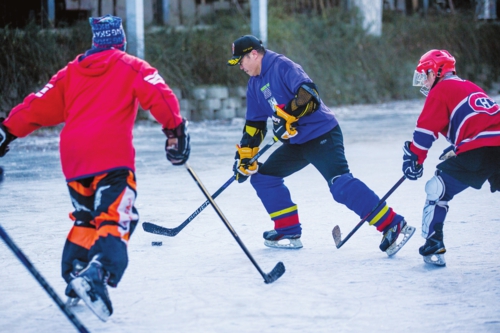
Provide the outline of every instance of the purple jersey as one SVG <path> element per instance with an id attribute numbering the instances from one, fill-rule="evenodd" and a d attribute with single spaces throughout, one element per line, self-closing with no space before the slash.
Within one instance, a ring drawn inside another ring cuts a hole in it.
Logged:
<path id="1" fill-rule="evenodd" d="M 267 50 L 262 60 L 261 75 L 250 77 L 248 84 L 247 95 L 247 108 L 246 119 L 252 121 L 265 121 L 274 114 L 275 106 L 281 104 L 286 104 L 295 97 L 295 94 L 303 83 L 313 82 L 304 71 L 301 66 L 282 55 L 269 50 Z M 315 112 L 311 114 L 300 118 L 296 126 L 298 134 L 290 139 L 290 143 L 295 144 L 301 144 L 318 137 L 332 130 L 338 123 L 333 112 L 322 102 L 319 109 Z"/>

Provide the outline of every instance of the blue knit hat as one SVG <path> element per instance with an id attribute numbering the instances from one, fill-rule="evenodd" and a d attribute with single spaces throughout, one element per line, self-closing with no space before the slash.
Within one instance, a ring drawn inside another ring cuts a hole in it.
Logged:
<path id="1" fill-rule="evenodd" d="M 93 35 L 92 44 L 92 49 L 109 49 L 113 48 L 125 51 L 126 45 L 126 40 L 125 33 L 122 26 L 122 18 L 110 15 L 104 15 L 106 16 L 96 18 L 90 17 L 89 20 L 92 30 Z"/>

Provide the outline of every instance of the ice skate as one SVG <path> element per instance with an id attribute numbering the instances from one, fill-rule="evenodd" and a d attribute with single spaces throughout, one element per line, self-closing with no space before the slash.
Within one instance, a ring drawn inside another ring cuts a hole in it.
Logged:
<path id="1" fill-rule="evenodd" d="M 94 258 L 85 269 L 80 272 L 76 278 L 71 281 L 70 285 L 73 290 L 96 315 L 100 319 L 105 322 L 113 312 L 112 305 L 108 294 L 106 285 L 109 274 L 104 269 L 99 261 L 94 256 Z"/>
<path id="2" fill-rule="evenodd" d="M 445 266 L 446 262 L 444 257 L 444 253 L 446 252 L 445 246 L 442 240 L 437 239 L 433 237 L 427 239 L 425 244 L 419 248 L 419 252 L 423 257 L 424 263 L 432 264 L 438 266 Z"/>
<path id="3" fill-rule="evenodd" d="M 411 238 L 415 231 L 415 227 L 408 225 L 405 220 L 403 220 L 397 224 L 393 227 L 386 231 L 383 236 L 380 246 L 379 245 L 380 250 L 386 252 L 387 256 L 392 256 L 398 252 L 407 242 Z M 399 234 L 403 234 L 404 238 L 398 243 L 397 241 Z"/>
<path id="4" fill-rule="evenodd" d="M 68 298 L 66 302 L 66 306 L 71 307 L 75 306 L 79 303 L 80 299 L 80 297 L 75 293 L 70 284 L 68 284 L 65 293 L 68 297 Z M 76 278 L 81 271 L 87 266 L 87 263 L 77 259 L 74 259 L 72 264 L 73 268 L 73 269 L 70 274 L 70 275 L 72 279 Z"/>
<path id="5" fill-rule="evenodd" d="M 275 248 L 288 249 L 299 249 L 303 247 L 302 243 L 300 239 L 301 235 L 299 234 L 295 235 L 291 235 L 279 234 L 276 230 L 264 231 L 263 237 L 265 240 L 264 244 L 269 247 Z"/>

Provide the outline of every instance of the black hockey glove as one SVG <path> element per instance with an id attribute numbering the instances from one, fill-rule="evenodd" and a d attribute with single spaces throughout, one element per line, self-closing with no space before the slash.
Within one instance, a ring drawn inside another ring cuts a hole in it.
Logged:
<path id="1" fill-rule="evenodd" d="M 283 109 L 284 105 L 277 105 L 275 108 L 276 112 L 272 116 L 273 126 L 273 130 L 274 134 L 280 141 L 284 142 L 288 142 L 290 138 L 295 137 L 298 133 L 294 126 L 298 120 L 297 118 L 284 112 Z"/>
<path id="2" fill-rule="evenodd" d="M 410 180 L 416 180 L 423 175 L 423 166 L 418 164 L 418 156 L 411 151 L 410 147 L 411 141 L 406 141 L 403 148 L 404 153 L 403 158 L 403 163 L 402 170 L 405 176 Z"/>
<path id="3" fill-rule="evenodd" d="M 0 118 L 0 157 L 2 157 L 10 150 L 9 147 L 9 143 L 17 138 L 17 137 L 9 133 L 8 129 L 3 125 L 3 122 L 4 118 Z"/>
<path id="4" fill-rule="evenodd" d="M 188 121 L 184 117 L 182 123 L 174 129 L 163 129 L 164 134 L 167 136 L 166 145 L 165 143 L 166 158 L 174 165 L 182 165 L 188 160 L 190 152 L 190 137 L 188 131 Z"/>
<path id="5" fill-rule="evenodd" d="M 233 166 L 233 171 L 235 175 L 235 179 L 240 183 L 245 182 L 248 178 L 250 176 L 257 173 L 259 166 L 256 160 L 250 164 L 250 160 L 258 153 L 260 147 L 249 148 L 251 147 L 240 147 L 238 144 L 236 147 L 237 149 L 235 157 L 235 162 Z"/>

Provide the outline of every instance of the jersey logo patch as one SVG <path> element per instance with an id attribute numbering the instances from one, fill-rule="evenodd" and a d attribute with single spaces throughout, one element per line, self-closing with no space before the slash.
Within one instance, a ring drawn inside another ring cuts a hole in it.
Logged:
<path id="1" fill-rule="evenodd" d="M 265 85 L 260 89 L 263 94 L 265 99 L 269 99 L 272 95 L 272 93 L 270 89 L 270 84 L 268 83 Z"/>
<path id="2" fill-rule="evenodd" d="M 481 113 L 486 113 L 490 115 L 494 115 L 500 111 L 500 107 L 495 101 L 490 98 L 485 94 L 481 92 L 477 92 L 479 93 L 474 93 L 470 95 L 469 100 L 469 104 L 472 109 L 476 112 Z"/>

